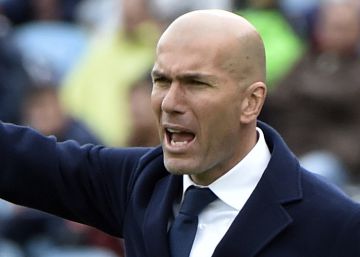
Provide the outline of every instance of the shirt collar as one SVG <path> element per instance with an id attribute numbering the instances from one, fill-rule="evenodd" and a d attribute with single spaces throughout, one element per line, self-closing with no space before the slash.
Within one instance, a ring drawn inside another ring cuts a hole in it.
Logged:
<path id="1" fill-rule="evenodd" d="M 238 163 L 226 173 L 208 186 L 217 196 L 223 202 L 236 210 L 240 211 L 248 199 L 258 183 L 270 160 L 271 155 L 263 134 L 261 129 L 257 127 L 258 139 L 256 144 L 248 154 Z M 186 189 L 192 185 L 198 186 L 191 179 L 189 175 L 185 175 L 183 178 L 183 195 Z"/>

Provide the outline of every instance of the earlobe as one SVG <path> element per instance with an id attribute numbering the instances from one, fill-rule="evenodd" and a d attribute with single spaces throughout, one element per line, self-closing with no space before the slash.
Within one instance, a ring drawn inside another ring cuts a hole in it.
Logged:
<path id="1" fill-rule="evenodd" d="M 267 91 L 266 85 L 262 82 L 255 82 L 247 88 L 245 98 L 243 99 L 242 106 L 242 110 L 240 120 L 242 123 L 247 124 L 256 120 L 261 110 L 265 100 Z"/>

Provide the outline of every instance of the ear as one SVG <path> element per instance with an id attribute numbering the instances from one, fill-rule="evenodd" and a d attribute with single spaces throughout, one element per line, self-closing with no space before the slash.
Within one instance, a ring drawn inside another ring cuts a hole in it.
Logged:
<path id="1" fill-rule="evenodd" d="M 242 108 L 240 120 L 241 123 L 246 124 L 250 123 L 256 120 L 259 115 L 263 105 L 266 97 L 267 91 L 266 85 L 262 82 L 255 82 L 246 89 L 244 93 L 244 98 L 242 102 Z"/>

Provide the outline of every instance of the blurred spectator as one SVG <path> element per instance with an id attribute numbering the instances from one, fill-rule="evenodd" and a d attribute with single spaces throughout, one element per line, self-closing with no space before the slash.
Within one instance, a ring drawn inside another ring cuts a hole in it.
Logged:
<path id="1" fill-rule="evenodd" d="M 84 246 L 90 246 L 102 249 L 106 249 L 115 254 L 116 254 L 116 257 L 124 257 L 125 253 L 124 244 L 122 239 L 108 235 L 101 231 L 89 226 L 78 223 L 65 220 L 66 224 L 66 228 L 70 230 L 70 234 L 75 235 L 79 238 Z M 98 257 L 102 257 L 101 255 Z M 68 256 L 63 256 L 66 257 Z"/>
<path id="2" fill-rule="evenodd" d="M 313 23 L 314 16 L 319 5 L 320 0 L 278 0 L 278 4 L 283 13 L 295 30 L 301 37 L 305 39 L 309 39 L 310 35 L 310 31 Z"/>
<path id="3" fill-rule="evenodd" d="M 77 7 L 76 16 L 76 20 L 78 24 L 85 28 L 90 34 L 94 34 L 97 36 L 101 36 L 95 34 L 100 34 L 105 33 L 109 31 L 113 31 L 114 29 L 118 28 L 121 23 L 122 19 L 122 10 L 121 0 L 82 0 Z"/>
<path id="4" fill-rule="evenodd" d="M 267 75 L 267 84 L 269 89 L 271 90 L 276 86 L 278 81 L 282 79 L 289 71 L 298 59 L 302 56 L 304 48 L 303 43 L 279 10 L 275 0 L 247 0 L 248 5 L 247 8 L 239 10 L 238 13 L 243 16 L 248 20 L 256 27 L 263 39 L 266 51 L 267 65 L 266 63 Z"/>
<path id="5" fill-rule="evenodd" d="M 63 99 L 70 112 L 78 117 L 82 117 L 107 145 L 125 145 L 129 130 L 130 125 L 129 120 L 129 106 L 128 95 L 129 89 L 132 83 L 140 78 L 145 71 L 149 70 L 153 62 L 153 53 L 159 33 L 158 27 L 148 12 L 148 2 L 144 0 L 122 0 L 123 21 L 123 25 L 111 34 L 103 35 L 96 40 L 85 56 L 80 64 L 70 75 L 65 82 L 62 93 Z"/>
<path id="6" fill-rule="evenodd" d="M 19 206 L 16 213 L 1 222 L 1 235 L 9 242 L 14 242 L 14 244 L 19 246 L 25 257 L 67 257 L 74 256 L 78 257 L 82 256 L 107 257 L 123 257 L 122 252 L 117 255 L 110 245 L 98 244 L 91 239 L 89 231 L 96 230 L 92 228 L 79 230 L 69 227 L 70 222 L 49 214 L 32 209 L 25 208 Z M 99 231 L 98 232 L 104 238 L 112 238 Z M 121 247 L 120 243 L 117 239 L 117 244 Z"/>
<path id="7" fill-rule="evenodd" d="M 67 257 L 71 256 L 118 257 L 123 257 L 123 250 L 121 241 L 95 229 L 59 218 L 36 210 L 15 206 L 15 211 L 11 211 L 11 215 L 2 216 L 0 228 L 1 236 L 7 240 L 19 244 L 26 257 Z M 75 119 L 66 113 L 59 99 L 57 81 L 52 74 L 51 67 L 38 62 L 35 58 L 32 62 L 29 59 L 26 66 L 31 82 L 26 91 L 22 112 L 22 123 L 30 126 L 36 129 L 45 135 L 55 135 L 58 141 L 62 141 L 70 139 L 76 140 L 81 144 L 89 143 L 100 144 L 100 142 L 81 121 Z"/>
<path id="8" fill-rule="evenodd" d="M 360 103 L 358 99 L 360 94 L 360 63 L 359 54 L 360 26 L 360 13 L 358 8 L 349 1 L 325 2 L 321 7 L 314 23 L 311 46 L 307 53 L 290 73 L 270 95 L 264 109 L 264 118 L 282 134 L 290 147 L 296 154 L 303 155 L 315 150 L 317 155 L 320 151 L 329 156 L 334 156 L 339 159 L 346 169 L 350 171 L 354 178 L 360 178 L 360 161 L 359 157 L 360 149 Z M 319 164 L 324 158 L 311 158 Z"/>
<path id="9" fill-rule="evenodd" d="M 16 27 L 13 34 L 13 38 L 14 42 L 24 56 L 28 59 L 42 60 L 52 67 L 54 79 L 61 81 L 76 64 L 86 49 L 88 44 L 88 36 L 84 30 L 75 24 L 72 24 L 59 21 L 34 21 Z"/>
<path id="10" fill-rule="evenodd" d="M 74 21 L 77 7 L 82 0 L 2 0 L 0 3 L 0 12 L 10 20 L 14 26 L 13 40 L 15 44 L 20 50 L 23 55 L 33 58 L 34 56 L 44 58 L 52 65 L 59 80 L 70 70 L 84 50 L 87 44 L 87 36 L 82 28 L 76 25 Z"/>
<path id="11" fill-rule="evenodd" d="M 19 122 L 20 116 L 20 106 L 23 100 L 24 93 L 29 81 L 29 79 L 23 65 L 20 53 L 16 49 L 11 39 L 11 28 L 6 18 L 0 15 L 0 86 L 0 118 L 2 121 L 15 123 Z"/>
<path id="12" fill-rule="evenodd" d="M 10 219 L 14 214 L 16 210 L 16 206 L 6 201 L 1 199 L 0 202 L 0 257 L 24 257 L 23 252 L 18 243 L 12 241 L 5 238 L 4 231 L 5 230 L 4 225 L 8 219 Z"/>
<path id="13" fill-rule="evenodd" d="M 222 9 L 231 11 L 233 6 L 233 0 L 199 0 L 195 1 L 191 0 L 184 0 L 180 1 L 176 0 L 150 0 L 150 7 L 154 14 L 162 20 L 167 20 L 165 21 L 170 22 L 177 17 L 185 13 L 193 10 L 202 9 Z"/>
<path id="14" fill-rule="evenodd" d="M 152 80 L 150 74 L 146 74 L 148 75 L 134 83 L 130 91 L 130 103 L 131 125 L 131 130 L 128 141 L 127 146 L 155 146 L 159 144 L 159 137 L 154 115 L 153 114 L 151 106 L 150 98 L 152 87 Z"/>
<path id="15" fill-rule="evenodd" d="M 18 247 L 18 246 L 14 244 L 11 242 L 6 241 L 2 240 L 1 242 L 0 240 L 0 257 L 25 257 L 22 252 Z"/>
<path id="16" fill-rule="evenodd" d="M 67 113 L 62 104 L 59 97 L 59 82 L 52 66 L 48 64 L 47 60 L 34 58 L 25 58 L 24 60 L 25 66 L 30 82 L 26 89 L 21 111 L 21 121 L 18 123 L 30 126 L 47 136 L 52 135 L 56 136 L 58 141 L 63 141 L 71 139 L 75 140 L 80 144 L 92 143 L 93 144 L 100 144 L 100 141 L 83 122 Z"/>
<path id="17" fill-rule="evenodd" d="M 76 7 L 81 0 L 4 0 L 0 2 L 0 12 L 7 16 L 14 25 L 16 25 L 36 20 L 60 20 L 70 22 L 74 21 Z"/>
<path id="18" fill-rule="evenodd" d="M 100 144 L 100 142 L 89 130 L 83 123 L 67 114 L 64 109 L 59 100 L 57 88 L 51 85 L 43 85 L 41 86 L 36 86 L 29 88 L 24 102 L 23 115 L 23 121 L 22 123 L 30 126 L 36 129 L 45 135 L 55 135 L 58 141 L 64 141 L 68 139 L 73 139 L 77 141 L 81 144 L 89 143 Z"/>

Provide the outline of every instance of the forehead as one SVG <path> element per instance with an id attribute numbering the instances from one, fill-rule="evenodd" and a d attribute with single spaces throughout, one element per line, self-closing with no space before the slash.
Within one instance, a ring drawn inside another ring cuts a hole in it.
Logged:
<path id="1" fill-rule="evenodd" d="M 229 45 L 225 40 L 220 40 L 217 38 L 212 37 L 208 35 L 204 36 L 185 37 L 181 37 L 177 35 L 173 35 L 170 37 L 164 38 L 160 40 L 157 49 L 154 69 L 171 74 L 176 74 L 184 72 L 194 72 L 211 73 L 217 71 L 217 72 L 221 71 L 225 60 L 228 58 L 228 53 L 226 50 Z"/>
<path id="2" fill-rule="evenodd" d="M 351 5 L 347 4 L 335 4 L 327 6 L 326 6 L 321 10 L 320 15 L 320 21 L 326 25 L 343 25 L 343 27 L 345 27 L 351 25 L 355 25 L 359 23 L 360 21 L 360 15 L 357 8 L 355 8 Z"/>

